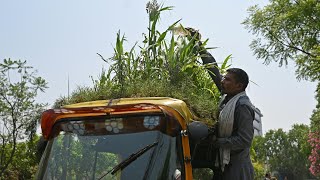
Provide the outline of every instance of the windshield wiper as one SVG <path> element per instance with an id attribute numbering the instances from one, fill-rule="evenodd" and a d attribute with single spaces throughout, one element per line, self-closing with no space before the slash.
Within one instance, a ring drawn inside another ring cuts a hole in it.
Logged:
<path id="1" fill-rule="evenodd" d="M 117 171 L 121 169 L 122 171 L 125 168 L 139 157 L 153 147 L 159 144 L 157 143 L 159 142 L 155 142 L 153 143 L 148 145 L 136 152 L 132 154 L 127 158 L 121 162 L 117 165 L 115 166 L 109 171 L 105 174 L 99 178 L 97 179 L 99 180 L 106 176 L 107 175 L 111 172 L 112 175 L 114 175 Z"/>

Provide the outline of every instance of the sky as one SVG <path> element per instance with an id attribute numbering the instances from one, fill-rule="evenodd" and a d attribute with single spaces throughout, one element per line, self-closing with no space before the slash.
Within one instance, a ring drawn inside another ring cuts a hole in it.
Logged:
<path id="1" fill-rule="evenodd" d="M 112 56 L 116 38 L 116 33 L 120 30 L 125 36 L 127 40 L 126 45 L 127 51 L 134 43 L 143 41 L 142 33 L 147 33 L 148 18 L 145 8 L 146 0 L 133 1 L 121 0 L 97 0 L 93 1 L 77 0 L 66 1 L 62 0 L 48 1 L 43 0 L 13 1 L 0 0 L 0 59 L 26 60 L 28 65 L 32 66 L 38 71 L 38 75 L 44 78 L 48 83 L 49 88 L 37 97 L 37 102 L 52 104 L 57 98 L 68 95 L 68 77 L 71 92 L 79 86 L 92 86 L 92 78 L 96 79 L 101 72 L 102 68 L 108 69 L 108 64 L 101 60 L 97 53 L 107 58 Z M 162 31 L 177 20 L 182 19 L 181 24 L 186 27 L 192 27 L 199 30 L 203 39 L 209 38 L 208 47 L 219 47 L 210 51 L 219 63 L 223 61 L 228 55 L 232 54 L 232 67 L 238 67 L 244 69 L 249 75 L 252 82 L 247 89 L 247 93 L 256 107 L 260 109 L 264 116 L 262 120 L 263 132 L 273 129 L 282 128 L 287 131 L 296 123 L 309 124 L 312 112 L 316 105 L 315 96 L 316 83 L 304 81 L 297 81 L 295 75 L 295 66 L 292 60 L 287 67 L 280 67 L 275 62 L 267 66 L 263 64 L 263 60 L 257 60 L 250 49 L 249 44 L 255 38 L 241 24 L 248 15 L 247 9 L 251 6 L 257 4 L 262 7 L 269 2 L 265 0 L 245 0 L 236 1 L 226 0 L 222 1 L 214 0 L 191 1 L 179 0 L 171 1 L 161 1 L 166 6 L 174 6 L 173 10 L 162 14 L 158 30 Z"/>

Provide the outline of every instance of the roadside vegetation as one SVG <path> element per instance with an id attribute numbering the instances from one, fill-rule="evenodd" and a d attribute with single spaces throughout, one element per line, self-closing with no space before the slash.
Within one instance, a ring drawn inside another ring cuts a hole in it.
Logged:
<path id="1" fill-rule="evenodd" d="M 216 121 L 217 106 L 220 95 L 204 66 L 199 61 L 197 39 L 189 35 L 185 30 L 180 20 L 175 21 L 163 31 L 159 31 L 157 27 L 162 14 L 173 9 L 173 7 L 160 5 L 155 1 L 150 1 L 147 5 L 148 24 L 142 40 L 137 42 L 132 48 L 125 49 L 126 38 L 124 33 L 119 31 L 116 35 L 116 42 L 114 46 L 114 54 L 110 57 L 99 56 L 106 64 L 106 69 L 102 69 L 100 76 L 91 78 L 93 85 L 88 87 L 79 87 L 68 97 L 61 97 L 56 100 L 54 107 L 60 107 L 64 105 L 88 101 L 129 97 L 165 96 L 184 100 L 198 119 L 213 125 Z M 262 59 L 267 64 L 275 62 L 281 66 L 293 62 L 296 66 L 297 78 L 312 81 L 319 83 L 320 75 L 320 42 L 319 38 L 320 24 L 320 3 L 316 0 L 299 0 L 295 1 L 281 0 L 270 0 L 269 5 L 262 8 L 256 6 L 250 7 L 248 17 L 244 22 L 245 27 L 257 37 L 250 46 L 258 59 Z M 45 105 L 33 102 L 37 94 L 47 88 L 46 81 L 40 77 L 23 61 L 17 61 L 6 59 L 0 65 L 0 111 L 0 179 L 32 179 L 36 171 L 40 157 L 36 152 L 36 144 L 39 138 L 35 133 L 37 121 Z M 261 179 L 265 173 L 270 171 L 296 178 L 320 178 L 320 84 L 316 91 L 316 99 L 318 103 L 311 117 L 310 126 L 304 125 L 294 125 L 289 132 L 285 132 L 281 129 L 269 130 L 263 137 L 255 137 L 251 151 L 252 159 L 256 173 L 256 179 Z M 218 64 L 222 74 L 230 65 L 230 55 Z M 213 175 L 209 170 L 199 170 L 194 172 L 198 177 L 209 178 Z M 207 39 L 202 44 L 206 47 Z"/>
<path id="2" fill-rule="evenodd" d="M 36 168 L 35 149 L 34 147 L 37 136 L 35 135 L 38 121 L 41 113 L 44 109 L 45 104 L 34 103 L 35 98 L 39 92 L 43 92 L 47 88 L 47 84 L 45 80 L 39 76 L 37 76 L 33 68 L 27 65 L 26 61 L 6 59 L 0 64 L 0 147 L 0 179 L 30 179 L 34 173 Z"/>
<path id="3" fill-rule="evenodd" d="M 296 67 L 297 80 L 306 80 L 318 83 L 317 89 L 315 91 L 317 104 L 310 119 L 310 132 L 308 136 L 308 140 L 312 149 L 309 155 L 309 169 L 311 173 L 319 179 L 320 177 L 320 148 L 319 144 L 320 140 L 320 62 L 320 4 L 318 0 L 297 0 L 293 1 L 285 0 L 270 0 L 267 6 L 261 7 L 256 5 L 251 7 L 248 9 L 249 15 L 243 23 L 248 31 L 252 33 L 256 38 L 252 42 L 250 46 L 257 58 L 263 60 L 265 64 L 273 63 L 277 63 L 281 66 L 285 66 L 289 63 L 293 63 Z"/>
<path id="4" fill-rule="evenodd" d="M 157 27 L 161 14 L 172 9 L 172 7 L 165 7 L 154 1 L 147 3 L 147 8 L 149 19 L 147 30 L 141 42 L 137 42 L 133 47 L 128 50 L 123 49 L 127 38 L 119 32 L 117 33 L 113 56 L 109 58 L 104 57 L 98 54 L 108 67 L 108 69 L 102 71 L 98 79 L 93 79 L 93 87 L 80 87 L 71 94 L 70 98 L 62 97 L 55 102 L 55 108 L 66 104 L 103 99 L 112 99 L 130 97 L 147 97 L 158 96 L 177 98 L 185 101 L 196 116 L 205 121 L 212 124 L 215 120 L 215 114 L 220 94 L 216 88 L 205 67 L 199 62 L 198 47 L 196 38 L 190 36 L 181 24 L 179 19 L 162 32 L 158 31 Z M 230 55 L 224 61 L 221 67 L 222 73 L 226 68 Z M 177 35 L 177 31 L 183 32 Z M 205 46 L 207 41 L 202 44 Z"/>

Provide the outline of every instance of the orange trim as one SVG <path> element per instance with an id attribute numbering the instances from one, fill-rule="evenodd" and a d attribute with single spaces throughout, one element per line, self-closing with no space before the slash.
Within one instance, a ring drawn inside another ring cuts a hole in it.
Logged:
<path id="1" fill-rule="evenodd" d="M 105 113 L 84 113 L 66 114 L 55 114 L 47 111 L 43 113 L 41 120 L 41 125 L 42 133 L 45 139 L 49 139 L 51 135 L 51 131 L 54 124 L 61 119 L 67 118 L 82 117 L 97 116 L 101 116 L 107 114 Z M 43 117 L 45 116 L 50 116 L 48 117 Z M 47 112 L 48 114 L 48 115 L 46 114 Z"/>
<path id="2" fill-rule="evenodd" d="M 183 152 L 184 158 L 184 163 L 186 175 L 186 180 L 192 180 L 193 178 L 192 174 L 191 157 L 190 149 L 189 140 L 188 136 L 185 136 L 181 135 L 182 139 Z M 166 106 L 160 106 L 166 113 L 167 114 L 176 118 L 181 125 L 182 129 L 183 130 L 187 130 L 187 126 L 185 123 L 185 121 L 181 115 L 181 114 L 176 111 L 170 107 Z"/>
<path id="3" fill-rule="evenodd" d="M 117 112 L 113 112 L 109 113 L 112 115 L 127 114 L 132 114 L 141 113 L 145 113 L 152 112 L 153 113 L 162 112 L 160 109 L 156 110 L 158 109 L 153 109 L 151 110 L 144 110 L 130 111 Z"/>
<path id="4" fill-rule="evenodd" d="M 44 138 L 48 140 L 50 138 L 53 125 L 58 121 L 61 119 L 65 118 L 80 117 L 99 116 L 108 114 L 113 115 L 127 114 L 140 113 L 150 113 L 152 112 L 157 113 L 162 112 L 160 108 L 157 105 L 142 103 L 138 104 L 123 105 L 108 107 L 104 106 L 96 107 L 86 107 L 68 108 L 54 109 L 50 109 L 42 113 L 41 122 L 41 127 Z"/>

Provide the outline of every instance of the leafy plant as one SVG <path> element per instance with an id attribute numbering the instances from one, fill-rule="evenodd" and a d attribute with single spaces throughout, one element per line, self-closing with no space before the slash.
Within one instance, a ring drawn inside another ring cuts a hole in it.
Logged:
<path id="1" fill-rule="evenodd" d="M 12 161 L 0 179 L 33 179 L 37 169 L 37 166 L 38 162 L 36 158 L 36 146 L 38 139 L 39 141 L 39 136 L 35 135 L 32 139 L 33 140 L 22 142 L 18 142 L 16 147 L 16 151 Z"/>
<path id="2" fill-rule="evenodd" d="M 309 133 L 309 137 L 308 141 L 310 144 L 312 148 L 311 153 L 309 157 L 311 164 L 309 169 L 311 173 L 315 176 L 320 177 L 320 137 L 319 133 L 311 133 L 313 132 Z"/>
<path id="3" fill-rule="evenodd" d="M 289 60 L 293 60 L 297 66 L 296 73 L 298 79 L 305 79 L 313 81 L 316 81 L 320 79 L 320 47 L 320 40 L 319 36 L 320 30 L 320 5 L 318 0 L 297 0 L 293 1 L 285 0 L 270 0 L 270 3 L 261 9 L 256 5 L 251 7 L 248 9 L 249 15 L 243 23 L 248 30 L 257 37 L 250 45 L 251 48 L 258 59 L 263 59 L 266 64 L 268 64 L 273 61 L 278 62 L 280 66 L 287 65 Z"/>
<path id="4" fill-rule="evenodd" d="M 288 64 L 289 60 L 292 60 L 296 66 L 296 74 L 298 80 L 303 79 L 313 81 L 318 83 L 316 94 L 317 106 L 312 115 L 311 119 L 311 129 L 315 134 L 320 132 L 319 124 L 320 120 L 320 90 L 319 92 L 320 67 L 320 4 L 318 0 L 297 0 L 293 1 L 285 0 L 270 0 L 268 5 L 261 8 L 256 5 L 251 7 L 248 9 L 249 15 L 243 23 L 248 30 L 253 34 L 256 35 L 256 39 L 252 41 L 250 46 L 254 53 L 258 59 L 263 59 L 265 64 L 268 64 L 273 61 L 277 62 L 280 66 Z M 318 151 L 314 146 L 312 151 Z M 316 171 L 312 170 L 313 174 Z M 311 161 L 313 164 L 315 161 Z"/>
<path id="5" fill-rule="evenodd" d="M 43 91 L 47 88 L 47 82 L 42 78 L 37 76 L 33 70 L 32 72 L 32 67 L 26 65 L 26 61 L 14 61 L 10 59 L 5 59 L 0 65 L 0 128 L 1 126 L 0 133 L 0 178 L 13 161 L 17 148 L 17 144 L 20 140 L 31 139 L 35 133 L 37 124 L 40 114 L 43 110 L 44 104 L 39 104 L 34 102 L 38 92 Z"/>
<path id="6" fill-rule="evenodd" d="M 116 43 L 114 49 L 114 55 L 110 58 L 105 58 L 99 54 L 102 60 L 111 65 L 107 71 L 103 70 L 98 80 L 93 79 L 94 87 L 81 87 L 73 92 L 70 99 L 62 98 L 56 101 L 56 106 L 62 105 L 66 103 L 75 103 L 92 100 L 131 97 L 163 96 L 176 98 L 184 100 L 192 111 L 202 120 L 213 123 L 215 119 L 215 114 L 220 94 L 211 79 L 206 69 L 199 61 L 199 40 L 189 35 L 175 35 L 174 30 L 178 27 L 184 29 L 179 20 L 170 25 L 165 31 L 161 32 L 157 30 L 157 24 L 159 21 L 161 13 L 171 10 L 171 6 L 165 7 L 154 1 L 147 3 L 147 10 L 149 17 L 148 32 L 144 34 L 144 38 L 141 45 L 136 44 L 128 51 L 124 50 L 124 45 L 126 38 L 118 32 L 116 38 Z M 227 66 L 230 56 L 224 61 L 221 71 L 223 72 Z M 201 44 L 206 45 L 207 40 Z"/>
<path id="7" fill-rule="evenodd" d="M 270 130 L 266 133 L 264 137 L 255 137 L 252 147 L 253 147 L 254 153 L 252 153 L 253 157 L 253 163 L 258 162 L 261 164 L 266 164 L 269 169 L 266 170 L 270 171 L 277 171 L 283 175 L 287 175 L 289 179 L 299 179 L 312 178 L 312 176 L 309 172 L 310 161 L 309 163 L 308 158 L 311 152 L 311 148 L 308 142 L 309 127 L 305 125 L 301 124 L 302 125 L 294 124 L 289 132 L 285 132 L 281 129 L 274 130 Z"/>

